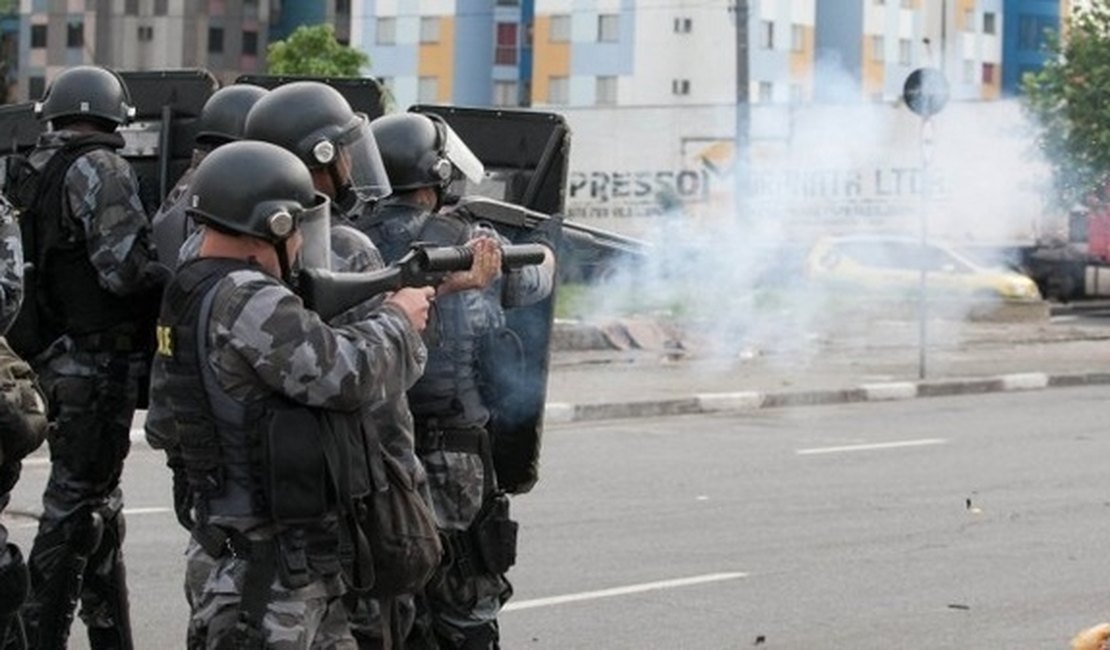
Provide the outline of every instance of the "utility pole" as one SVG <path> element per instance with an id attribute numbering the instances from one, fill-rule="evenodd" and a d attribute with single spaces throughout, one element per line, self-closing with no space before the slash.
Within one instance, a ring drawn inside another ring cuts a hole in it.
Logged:
<path id="1" fill-rule="evenodd" d="M 735 216 L 738 221 L 747 217 L 745 196 L 748 190 L 750 169 L 750 85 L 749 62 L 749 0 L 736 0 L 732 10 L 735 21 L 735 50 L 736 64 L 735 87 L 736 95 L 734 149 L 734 202 Z"/>

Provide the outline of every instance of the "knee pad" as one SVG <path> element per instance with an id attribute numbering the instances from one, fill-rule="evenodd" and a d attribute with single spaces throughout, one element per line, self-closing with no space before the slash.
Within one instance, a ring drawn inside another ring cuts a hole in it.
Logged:
<path id="1" fill-rule="evenodd" d="M 25 600 L 29 592 L 29 576 L 28 569 L 18 548 L 14 545 L 8 544 L 7 549 L 10 561 L 0 567 L 0 619 L 11 616 L 17 612 Z"/>

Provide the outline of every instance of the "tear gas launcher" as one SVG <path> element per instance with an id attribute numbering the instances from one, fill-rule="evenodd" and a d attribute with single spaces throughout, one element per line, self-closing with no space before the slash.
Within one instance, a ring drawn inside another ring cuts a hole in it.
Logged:
<path id="1" fill-rule="evenodd" d="M 469 270 L 473 262 L 473 253 L 467 246 L 438 246 L 416 243 L 408 253 L 393 264 L 381 270 L 363 273 L 337 272 L 314 268 L 300 271 L 297 278 L 298 290 L 306 306 L 324 319 L 328 320 L 377 295 L 407 287 L 438 286 L 452 272 Z M 539 244 L 502 245 L 502 270 L 506 271 L 543 262 L 546 248 Z"/>

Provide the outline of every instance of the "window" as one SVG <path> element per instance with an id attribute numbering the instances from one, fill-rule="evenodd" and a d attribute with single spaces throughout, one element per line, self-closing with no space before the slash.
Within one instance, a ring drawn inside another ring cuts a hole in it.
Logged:
<path id="1" fill-rule="evenodd" d="M 396 43 L 396 18 L 392 17 L 379 17 L 377 20 L 377 26 L 375 42 L 380 45 L 392 45 Z"/>
<path id="2" fill-rule="evenodd" d="M 439 17 L 422 17 L 420 21 L 420 43 L 437 43 L 440 39 L 440 21 Z"/>
<path id="3" fill-rule="evenodd" d="M 975 8 L 968 8 L 964 14 L 964 32 L 973 33 L 976 31 Z"/>
<path id="4" fill-rule="evenodd" d="M 418 81 L 418 101 L 423 102 L 434 102 L 438 101 L 438 88 L 439 90 L 438 78 L 433 76 L 421 76 Z"/>
<path id="5" fill-rule="evenodd" d="M 759 30 L 760 46 L 763 49 L 774 49 L 774 23 L 770 21 L 761 21 Z"/>
<path id="6" fill-rule="evenodd" d="M 207 52 L 214 54 L 221 54 L 224 50 L 224 29 L 221 27 L 209 27 L 208 34 L 208 45 Z"/>
<path id="7" fill-rule="evenodd" d="M 167 0 L 155 0 L 154 5 L 154 14 L 157 16 L 163 16 L 168 13 Z"/>
<path id="8" fill-rule="evenodd" d="M 520 0 L 497 0 L 497 6 L 507 6 L 514 7 L 520 5 Z"/>
<path id="9" fill-rule="evenodd" d="M 772 82 L 762 81 L 758 83 L 758 96 L 757 98 L 760 103 L 770 103 L 773 99 L 773 86 Z"/>
<path id="10" fill-rule="evenodd" d="M 500 65 L 516 65 L 517 61 L 517 47 L 518 25 L 515 23 L 497 23 L 496 30 L 495 64 Z"/>
<path id="11" fill-rule="evenodd" d="M 571 20 L 569 15 L 563 14 L 550 16 L 550 27 L 549 42 L 569 42 L 571 33 Z"/>
<path id="12" fill-rule="evenodd" d="M 997 33 L 996 16 L 995 12 L 985 12 L 983 15 L 983 33 L 992 35 Z"/>
<path id="13" fill-rule="evenodd" d="M 805 98 L 805 93 L 804 88 L 801 84 L 795 83 L 791 83 L 789 87 L 790 91 L 790 99 L 791 103 L 798 104 L 804 102 Z"/>
<path id="14" fill-rule="evenodd" d="M 31 48 L 45 48 L 47 45 L 47 25 L 32 25 L 30 32 L 30 44 Z"/>
<path id="15" fill-rule="evenodd" d="M 975 82 L 976 65 L 976 61 L 972 60 L 964 60 L 963 65 L 963 82 L 970 84 Z"/>
<path id="16" fill-rule="evenodd" d="M 598 42 L 619 42 L 619 14 L 601 14 L 598 18 Z"/>
<path id="17" fill-rule="evenodd" d="M 791 52 L 802 52 L 805 50 L 806 36 L 804 25 L 794 24 L 791 27 Z"/>
<path id="18" fill-rule="evenodd" d="M 595 103 L 598 105 L 615 105 L 617 102 L 617 76 L 598 76 L 596 79 L 596 94 Z"/>
<path id="19" fill-rule="evenodd" d="M 674 18 L 674 33 L 690 33 L 692 30 L 692 18 Z"/>
<path id="20" fill-rule="evenodd" d="M 871 60 L 875 62 L 881 62 L 885 61 L 885 40 L 883 35 L 873 35 L 871 38 Z"/>
<path id="21" fill-rule="evenodd" d="M 1050 18 L 1027 14 L 1019 15 L 1018 44 L 1018 49 L 1028 51 L 1038 51 L 1045 45 L 1045 31 L 1057 29 L 1057 25 Z"/>
<path id="22" fill-rule="evenodd" d="M 899 65 L 908 66 L 912 64 L 912 41 L 909 39 L 899 39 Z"/>
<path id="23" fill-rule="evenodd" d="M 351 5 L 350 0 L 336 0 L 335 9 L 336 14 L 343 15 L 349 15 L 351 12 Z"/>
<path id="24" fill-rule="evenodd" d="M 258 33 L 255 31 L 244 31 L 242 34 L 242 55 L 255 56 L 258 54 Z"/>
<path id="25" fill-rule="evenodd" d="M 555 105 L 565 105 L 569 103 L 569 78 L 565 76 L 550 76 L 548 84 L 548 103 Z"/>
<path id="26" fill-rule="evenodd" d="M 139 26 L 137 29 L 137 37 L 139 41 L 144 42 L 148 42 L 153 40 L 153 28 L 150 26 Z"/>
<path id="27" fill-rule="evenodd" d="M 80 48 L 84 46 L 84 25 L 83 21 L 70 21 L 67 25 L 67 39 L 66 43 L 68 48 Z"/>
<path id="28" fill-rule="evenodd" d="M 45 93 L 45 78 L 42 76 L 33 76 L 28 78 L 28 96 L 31 98 L 41 98 Z"/>
<path id="29" fill-rule="evenodd" d="M 992 63 L 983 63 L 982 68 L 982 83 L 985 85 L 992 85 L 996 83 L 996 66 Z"/>
<path id="30" fill-rule="evenodd" d="M 493 105 L 498 106 L 516 106 L 518 103 L 518 98 L 517 83 L 512 81 L 495 81 L 493 89 Z"/>
<path id="31" fill-rule="evenodd" d="M 138 0 L 125 0 L 125 7 L 124 11 L 126 15 L 129 15 L 133 16 L 138 14 Z"/>
<path id="32" fill-rule="evenodd" d="M 910 9 L 914 8 L 915 4 L 915 0 L 901 0 L 900 4 L 901 8 Z"/>
<path id="33" fill-rule="evenodd" d="M 689 95 L 690 91 L 690 81 L 687 79 L 674 79 L 672 82 L 672 94 L 677 95 Z"/>

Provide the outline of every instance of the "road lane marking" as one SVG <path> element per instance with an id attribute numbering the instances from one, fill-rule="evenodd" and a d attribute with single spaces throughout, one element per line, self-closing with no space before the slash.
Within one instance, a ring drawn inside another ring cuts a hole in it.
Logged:
<path id="1" fill-rule="evenodd" d="M 739 572 L 718 573 L 626 586 L 600 590 L 514 602 L 509 602 L 502 610 L 503 612 L 564 604 L 568 603 L 654 591 L 742 578 L 749 574 Z"/>
<path id="2" fill-rule="evenodd" d="M 26 521 L 8 525 L 7 527 L 13 529 L 21 529 L 35 527 L 39 526 L 39 521 L 40 513 L 20 512 L 12 512 L 3 519 L 34 519 L 31 521 Z M 172 512 L 172 508 L 166 507 L 137 507 L 123 509 L 123 514 L 127 516 L 170 513 Z"/>
<path id="3" fill-rule="evenodd" d="M 879 450 L 913 447 L 944 444 L 948 441 L 944 439 L 921 439 L 914 440 L 884 443 L 865 444 L 815 448 L 800 449 L 796 450 L 796 455 L 812 455 L 834 453 Z"/>

